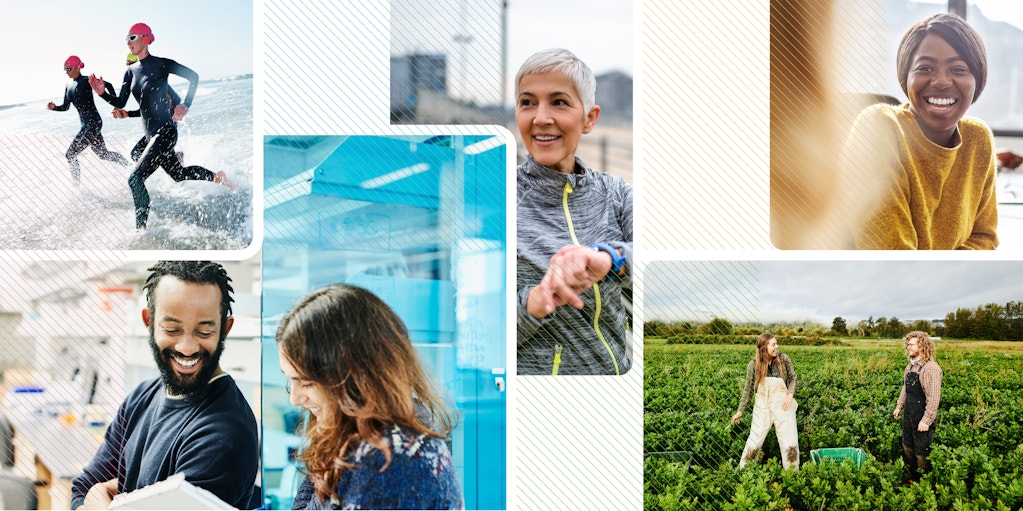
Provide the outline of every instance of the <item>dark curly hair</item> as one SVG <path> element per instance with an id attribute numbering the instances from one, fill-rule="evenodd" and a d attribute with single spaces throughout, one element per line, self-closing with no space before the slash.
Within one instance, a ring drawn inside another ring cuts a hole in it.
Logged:
<path id="1" fill-rule="evenodd" d="M 155 290 L 161 278 L 168 275 L 188 283 L 217 285 L 221 294 L 221 327 L 226 323 L 226 318 L 232 314 L 231 302 L 233 302 L 231 280 L 226 271 L 220 264 L 208 261 L 161 261 L 148 269 L 151 273 L 143 286 L 143 292 L 147 297 L 147 307 L 151 316 L 155 317 Z"/>

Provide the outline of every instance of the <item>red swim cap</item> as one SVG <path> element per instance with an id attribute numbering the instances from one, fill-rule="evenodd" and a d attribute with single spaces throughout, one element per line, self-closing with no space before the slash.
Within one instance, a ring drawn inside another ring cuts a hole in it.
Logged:
<path id="1" fill-rule="evenodd" d="M 133 34 L 140 35 L 147 44 L 151 44 L 155 41 L 155 37 L 152 32 L 149 26 L 144 23 L 135 23 L 129 30 L 129 34 Z"/>
<path id="2" fill-rule="evenodd" d="M 74 68 L 79 69 L 84 68 L 84 64 L 76 55 L 70 55 L 64 63 L 64 68 Z"/>

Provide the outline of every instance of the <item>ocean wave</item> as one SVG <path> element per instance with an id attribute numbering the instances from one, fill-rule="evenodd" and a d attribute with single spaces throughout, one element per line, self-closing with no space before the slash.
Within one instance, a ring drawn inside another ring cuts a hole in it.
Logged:
<path id="1" fill-rule="evenodd" d="M 81 125 L 76 111 L 52 112 L 45 108 L 48 99 L 8 106 L 0 116 L 0 169 L 4 177 L 4 187 L 0 191 L 0 246 L 23 250 L 90 250 L 95 249 L 140 250 L 160 249 L 235 250 L 248 246 L 253 240 L 252 188 L 254 168 L 252 79 L 209 81 L 199 87 L 197 99 L 179 128 L 176 150 L 184 152 L 185 163 L 225 172 L 237 186 L 233 191 L 214 183 L 190 181 L 176 182 L 161 169 L 149 177 L 145 184 L 152 198 L 149 230 L 140 235 L 134 229 L 134 205 L 127 181 L 135 165 L 123 166 L 99 159 L 91 149 L 80 154 L 81 187 L 73 187 L 65 152 Z M 127 157 L 135 143 L 144 135 L 140 119 L 112 119 L 110 106 L 99 100 L 95 101 L 103 119 L 103 134 L 107 149 Z"/>
<path id="2" fill-rule="evenodd" d="M 251 73 L 247 73 L 249 74 L 244 74 L 228 76 L 209 80 L 207 81 L 214 82 L 223 82 L 243 80 L 252 79 L 254 75 Z"/>

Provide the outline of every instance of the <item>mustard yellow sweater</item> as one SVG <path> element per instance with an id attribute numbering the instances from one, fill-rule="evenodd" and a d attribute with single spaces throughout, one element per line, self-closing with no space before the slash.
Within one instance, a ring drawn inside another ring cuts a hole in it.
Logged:
<path id="1" fill-rule="evenodd" d="M 852 194 L 848 203 L 850 216 L 848 220 L 853 223 L 854 245 L 856 249 L 993 249 L 997 247 L 996 175 L 992 131 L 979 119 L 964 117 L 959 122 L 953 148 L 946 148 L 933 143 L 923 133 L 906 103 L 902 106 L 874 105 L 860 114 L 847 141 L 843 159 L 846 174 L 845 191 Z"/>

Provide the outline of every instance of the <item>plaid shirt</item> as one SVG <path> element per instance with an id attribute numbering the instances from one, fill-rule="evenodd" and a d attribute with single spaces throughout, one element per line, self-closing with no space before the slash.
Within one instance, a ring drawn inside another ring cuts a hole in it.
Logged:
<path id="1" fill-rule="evenodd" d="M 922 365 L 918 363 L 910 363 L 905 368 L 902 388 L 896 406 L 896 410 L 901 411 L 904 405 L 906 397 L 905 378 L 911 371 L 919 373 L 921 386 L 926 398 L 925 411 L 921 423 L 929 427 L 934 422 L 941 397 L 941 384 L 943 373 L 938 363 L 932 360 Z"/>

